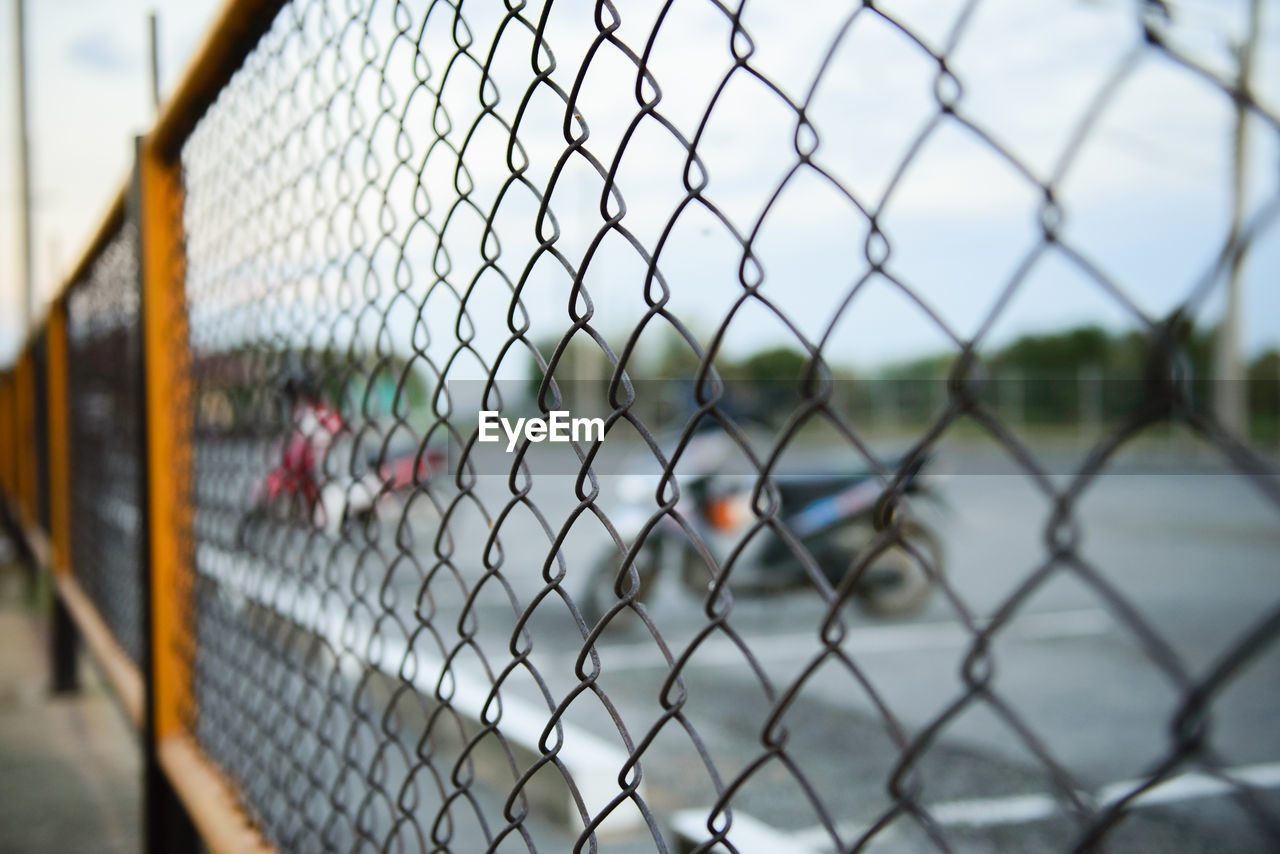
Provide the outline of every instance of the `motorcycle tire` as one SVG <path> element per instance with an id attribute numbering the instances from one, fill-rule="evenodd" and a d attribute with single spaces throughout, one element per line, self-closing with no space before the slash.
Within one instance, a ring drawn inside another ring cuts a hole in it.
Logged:
<path id="1" fill-rule="evenodd" d="M 259 529 L 266 518 L 266 511 L 260 506 L 255 505 L 241 517 L 236 526 L 234 537 L 234 545 L 237 550 L 246 551 L 250 549 L 253 532 Z"/>
<path id="2" fill-rule="evenodd" d="M 588 628 L 594 628 L 620 600 L 615 594 L 614 586 L 622 559 L 615 548 L 610 547 L 597 559 L 589 573 L 580 604 L 581 615 Z M 654 545 L 646 545 L 637 556 L 634 566 L 639 575 L 639 586 L 634 601 L 645 603 L 653 591 L 658 573 L 659 549 Z M 607 630 L 621 629 L 637 622 L 639 618 L 633 608 L 624 608 L 611 617 Z"/>
<path id="3" fill-rule="evenodd" d="M 863 610 L 876 616 L 893 617 L 909 616 L 922 610 L 931 596 L 936 583 L 934 579 L 942 574 L 942 549 L 937 535 L 925 525 L 913 522 L 903 525 L 902 537 L 930 565 L 930 571 L 926 571 L 917 558 L 901 545 L 893 545 L 876 557 L 866 569 L 863 581 L 853 593 Z"/>

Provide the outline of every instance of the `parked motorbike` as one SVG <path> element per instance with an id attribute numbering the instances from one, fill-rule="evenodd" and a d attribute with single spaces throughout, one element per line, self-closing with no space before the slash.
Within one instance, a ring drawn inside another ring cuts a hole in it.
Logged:
<path id="1" fill-rule="evenodd" d="M 751 503 L 757 477 L 706 472 L 678 479 L 680 496 L 674 509 L 705 545 L 707 557 L 672 514 L 663 514 L 652 528 L 657 478 L 626 474 L 620 483 L 622 506 L 609 511 L 609 518 L 625 544 L 635 552 L 636 600 L 650 603 L 664 574 L 677 571 L 682 588 L 694 596 L 704 597 L 732 554 L 733 576 L 729 587 L 734 597 L 757 598 L 813 587 L 813 578 L 800 555 L 807 555 L 833 587 L 839 585 L 846 574 L 859 566 L 859 556 L 877 540 L 873 518 L 883 493 L 882 481 L 870 471 L 835 475 L 772 475 L 770 487 L 777 518 L 800 544 L 797 549 L 768 527 L 757 531 L 743 542 L 760 520 Z M 925 606 L 944 567 L 939 537 L 927 523 L 914 519 L 901 522 L 899 540 L 874 556 L 857 579 L 852 598 L 868 613 L 883 616 L 901 616 L 917 612 Z M 588 624 L 595 624 L 620 601 L 614 588 L 624 557 L 614 544 L 595 561 L 587 581 L 581 609 Z M 926 461 L 920 459 L 905 472 L 900 488 L 906 497 L 930 495 L 919 475 Z M 614 623 L 627 621 L 620 612 Z"/>
<path id="2" fill-rule="evenodd" d="M 352 441 L 342 415 L 305 391 L 309 386 L 292 380 L 285 386 L 284 400 L 289 409 L 291 430 L 284 442 L 278 463 L 262 478 L 254 483 L 251 509 L 240 521 L 236 536 L 239 545 L 244 546 L 249 529 L 257 522 L 291 520 L 338 536 L 365 522 L 381 498 L 409 488 L 415 483 L 430 478 L 446 466 L 445 454 L 440 448 L 431 448 L 421 455 L 416 447 L 408 447 L 378 455 L 368 455 L 358 467 L 354 459 L 342 459 L 351 450 L 341 446 Z M 345 475 L 323 477 L 320 468 L 328 457 L 341 461 Z"/>

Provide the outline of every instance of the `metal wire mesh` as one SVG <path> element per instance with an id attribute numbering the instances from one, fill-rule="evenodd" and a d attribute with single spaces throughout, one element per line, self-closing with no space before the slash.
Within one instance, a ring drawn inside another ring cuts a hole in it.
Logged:
<path id="1" fill-rule="evenodd" d="M 125 221 L 69 292 L 67 305 L 69 358 L 68 379 L 71 473 L 71 557 L 75 576 L 126 653 L 136 664 L 142 661 L 143 520 L 141 511 L 143 447 L 140 420 L 140 293 L 137 227 L 130 221 Z"/>
<path id="2" fill-rule="evenodd" d="M 191 725 L 202 746 L 241 788 L 245 805 L 281 850 L 572 850 L 742 847 L 749 814 L 834 851 L 898 842 L 946 852 L 975 845 L 937 805 L 960 794 L 948 773 L 971 759 L 942 745 L 957 720 L 980 711 L 1024 759 L 1009 775 L 1049 791 L 1047 848 L 1159 845 L 1168 825 L 1138 823 L 1130 809 L 1145 791 L 1183 770 L 1199 769 L 1233 796 L 1232 829 L 1260 848 L 1280 842 L 1275 802 L 1225 771 L 1207 721 L 1224 686 L 1273 654 L 1280 613 L 1274 603 L 1199 667 L 1082 548 L 1079 505 L 1120 450 L 1159 424 L 1180 423 L 1242 473 L 1273 524 L 1280 499 L 1270 461 L 1185 398 L 1178 372 L 1194 323 L 1248 244 L 1273 229 L 1280 196 L 1261 192 L 1164 316 L 1143 306 L 1072 230 L 1070 179 L 1114 103 L 1153 63 L 1245 111 L 1255 134 L 1277 142 L 1276 111 L 1183 47 L 1162 3 L 1103 19 L 1115 50 L 1094 65 L 1078 103 L 1053 105 L 1051 155 L 1031 154 L 984 107 L 967 47 L 992 4 L 969 3 L 937 17 L 884 3 L 756 14 L 717 3 L 452 5 L 300 0 L 290 3 L 184 144 L 186 271 L 194 415 L 192 649 L 197 683 Z M 983 346 L 1010 306 L 1045 264 L 1063 264 L 1140 333 L 1150 359 L 1143 400 L 1099 436 L 1071 476 L 1057 479 L 978 391 Z M 1153 676 L 1174 695 L 1158 760 L 1130 769 L 1133 782 L 1100 799 L 1013 700 L 996 649 L 1042 589 L 1068 578 L 1117 623 Z M 904 487 L 922 462 L 961 422 L 977 424 L 1043 503 L 1040 553 L 986 614 L 977 612 L 914 533 L 920 522 Z M 912 256 L 935 250 L 895 237 L 894 207 L 907 204 L 933 148 L 957 137 L 1029 200 L 1007 263 L 951 274 L 985 288 L 972 329 L 951 321 L 910 273 Z M 836 360 L 869 291 L 890 290 L 942 344 L 950 355 L 943 403 L 899 459 L 873 452 L 857 419 L 834 399 Z M 621 534 L 590 442 L 558 473 L 509 457 L 506 476 L 487 476 L 474 460 L 477 408 L 505 409 L 497 380 L 536 385 L 544 413 L 570 394 L 597 395 L 613 442 L 641 447 L 662 474 L 637 540 Z M 849 609 L 877 556 L 902 552 L 929 581 L 962 647 L 947 659 L 960 678 L 951 699 L 919 725 L 850 644 Z M 817 424 L 874 470 L 884 491 L 867 542 L 834 573 L 778 509 L 776 476 L 804 428 Z M 734 546 L 711 549 L 679 494 L 689 446 L 713 420 L 752 479 L 751 523 Z M 759 444 L 726 401 L 731 350 L 766 327 L 805 356 L 775 429 Z M 695 615 L 678 620 L 645 601 L 645 539 L 670 522 L 681 531 L 705 592 Z M 801 567 L 806 604 L 754 616 L 740 599 L 746 543 L 769 539 Z M 654 374 L 642 359 L 661 340 L 676 342 L 664 379 L 691 382 L 695 400 L 673 443 L 661 440 L 633 380 Z M 914 121 L 863 152 L 847 111 L 892 74 L 917 96 Z M 74 389 L 87 396 L 100 372 L 119 365 L 123 329 L 90 336 L 73 306 Z M 804 236 L 773 229 L 805 209 L 812 218 L 850 223 L 821 266 L 778 249 Z M 102 503 L 77 494 L 77 567 L 122 550 L 88 539 L 121 530 L 91 516 Z M 756 628 L 785 616 L 793 634 L 782 668 Z M 862 36 L 893 42 L 893 65 L 859 66 Z M 102 434 L 78 422 L 76 480 Z M 75 293 L 82 303 L 107 285 L 105 269 Z M 459 464 L 442 474 L 431 455 L 447 445 Z M 674 819 L 684 806 L 703 809 L 691 830 Z M 822 684 L 843 686 L 842 701 L 813 697 Z M 132 468 L 95 487 L 130 488 Z M 877 180 L 858 170 L 886 150 Z M 112 445 L 102 465 L 133 459 Z M 726 281 L 727 298 L 698 301 Z"/>

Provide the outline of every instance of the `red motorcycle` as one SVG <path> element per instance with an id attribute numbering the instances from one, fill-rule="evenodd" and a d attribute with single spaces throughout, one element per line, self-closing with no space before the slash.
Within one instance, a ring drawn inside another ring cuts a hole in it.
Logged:
<path id="1" fill-rule="evenodd" d="M 350 438 L 350 432 L 339 412 L 312 395 L 299 394 L 295 387 L 286 386 L 285 398 L 290 402 L 291 432 L 283 444 L 278 464 L 254 484 L 252 508 L 240 524 L 236 540 L 242 547 L 253 524 L 266 520 L 305 525 L 337 535 L 349 530 L 353 524 L 363 524 L 374 511 L 380 499 L 407 489 L 436 475 L 446 464 L 444 452 L 432 447 L 420 455 L 415 447 L 377 459 L 366 459 L 360 473 L 336 477 L 321 473 L 327 459 L 344 451 L 337 445 Z M 342 470 L 352 471 L 351 461 L 343 460 Z"/>

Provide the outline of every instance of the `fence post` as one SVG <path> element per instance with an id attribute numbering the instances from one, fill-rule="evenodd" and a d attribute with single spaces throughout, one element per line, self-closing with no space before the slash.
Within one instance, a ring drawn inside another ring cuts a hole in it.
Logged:
<path id="1" fill-rule="evenodd" d="M 19 357 L 15 373 L 16 391 L 16 473 L 17 482 L 15 507 L 18 536 L 22 538 L 21 550 L 26 558 L 22 562 L 27 573 L 27 591 L 33 598 L 36 591 L 40 559 L 34 551 L 34 544 L 29 534 L 36 526 L 38 517 L 39 493 L 35 446 L 35 425 L 36 389 L 32 339 L 28 339 Z"/>
<path id="2" fill-rule="evenodd" d="M 147 688 L 145 724 L 145 817 L 146 851 L 153 853 L 199 851 L 196 829 L 160 763 L 160 741 L 181 731 L 190 693 L 190 668 L 184 650 L 180 648 L 180 629 L 185 612 L 183 599 L 189 583 L 188 555 L 183 547 L 190 511 L 189 495 L 183 493 L 190 477 L 183 468 L 190 465 L 188 424 L 185 410 L 186 354 L 181 269 L 181 183 L 178 165 L 162 160 L 146 140 L 139 138 L 133 198 L 138 222 L 142 312 L 141 413 L 144 452 L 143 479 L 144 604 L 144 677 Z"/>
<path id="3" fill-rule="evenodd" d="M 25 342 L 18 359 L 15 374 L 17 420 L 16 424 L 18 453 L 16 463 L 17 487 L 16 501 L 19 526 L 27 531 L 32 521 L 34 477 L 33 455 L 31 445 L 33 430 L 33 402 L 34 384 L 30 350 Z"/>
<path id="4" fill-rule="evenodd" d="M 50 308 L 47 331 L 46 391 L 47 397 L 49 470 L 48 496 L 51 549 L 51 570 L 57 579 L 71 574 L 71 479 L 69 408 L 69 349 L 66 302 L 64 297 L 55 301 Z M 78 690 L 77 661 L 78 632 L 61 596 L 54 596 L 51 636 L 52 691 L 58 693 Z"/>
<path id="5" fill-rule="evenodd" d="M 7 371 L 0 375 L 0 501 L 6 502 L 12 499 L 11 468 L 15 447 L 12 430 L 11 372 Z"/>

